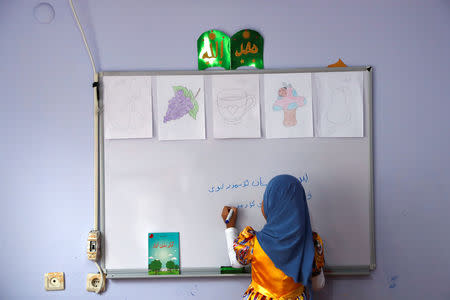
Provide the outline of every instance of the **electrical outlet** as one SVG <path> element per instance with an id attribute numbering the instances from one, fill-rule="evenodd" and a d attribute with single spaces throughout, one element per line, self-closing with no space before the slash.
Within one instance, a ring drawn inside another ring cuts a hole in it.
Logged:
<path id="1" fill-rule="evenodd" d="M 99 293 L 104 291 L 105 289 L 106 278 L 103 274 L 103 286 L 100 286 L 102 277 L 101 274 L 97 273 L 88 273 L 87 278 L 87 291 Z"/>
<path id="2" fill-rule="evenodd" d="M 64 273 L 62 272 L 53 272 L 51 273 L 45 273 L 44 284 L 46 290 L 49 291 L 60 290 L 64 290 L 65 288 L 64 277 Z"/>

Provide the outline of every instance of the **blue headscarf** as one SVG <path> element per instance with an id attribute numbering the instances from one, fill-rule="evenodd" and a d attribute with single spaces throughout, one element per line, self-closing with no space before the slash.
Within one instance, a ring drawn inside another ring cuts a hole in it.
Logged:
<path id="1" fill-rule="evenodd" d="M 297 283 L 301 283 L 310 290 L 310 279 L 315 251 L 313 240 L 309 213 L 304 188 L 298 179 L 289 175 L 280 175 L 275 177 L 269 182 L 264 194 L 264 201 L 263 206 L 267 221 L 262 230 L 256 233 L 258 241 L 263 249 L 278 269 L 280 269 L 287 275 L 293 278 Z"/>

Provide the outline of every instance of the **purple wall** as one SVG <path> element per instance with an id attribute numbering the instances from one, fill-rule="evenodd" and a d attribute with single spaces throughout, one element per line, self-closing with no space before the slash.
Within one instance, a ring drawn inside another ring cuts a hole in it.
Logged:
<path id="1" fill-rule="evenodd" d="M 231 34 L 243 28 L 251 27 L 261 32 L 265 38 L 265 68 L 311 67 L 326 66 L 341 57 L 349 65 L 374 65 L 374 131 L 377 268 L 370 277 L 329 279 L 327 287 L 314 299 L 450 299 L 450 217 L 450 139 L 449 98 L 450 68 L 450 2 L 446 0 L 362 1 L 358 0 L 274 1 L 263 0 L 241 1 L 203 1 L 74 0 L 100 70 L 196 70 L 196 39 L 205 29 L 216 28 Z M 0 97 L 2 104 L 0 115 L 1 158 L 0 163 L 0 299 L 39 299 L 56 298 L 84 299 L 97 296 L 85 291 L 86 274 L 97 270 L 85 257 L 85 240 L 93 222 L 93 160 L 91 68 L 67 1 L 46 0 L 55 8 L 55 19 L 49 24 L 38 23 L 33 12 L 38 0 L 1 0 L 0 5 Z M 247 279 L 188 279 L 184 280 L 136 280 L 108 281 L 106 299 L 238 299 L 248 283 Z M 66 275 L 66 291 L 45 293 L 43 285 L 44 272 L 64 271 Z"/>

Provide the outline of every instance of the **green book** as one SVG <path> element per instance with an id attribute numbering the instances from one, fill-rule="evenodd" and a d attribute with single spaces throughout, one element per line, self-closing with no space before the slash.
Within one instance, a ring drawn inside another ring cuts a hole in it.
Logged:
<path id="1" fill-rule="evenodd" d="M 161 232 L 157 233 L 148 233 L 148 275 L 176 275 L 180 274 L 179 232 Z"/>

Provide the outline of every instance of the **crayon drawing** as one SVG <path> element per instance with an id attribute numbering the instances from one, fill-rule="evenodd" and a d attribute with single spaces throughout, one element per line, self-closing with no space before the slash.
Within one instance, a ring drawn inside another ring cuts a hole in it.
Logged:
<path id="1" fill-rule="evenodd" d="M 188 75 L 186 76 L 161 76 L 157 77 L 157 96 L 158 118 L 158 136 L 159 140 L 182 140 L 205 139 L 205 116 L 204 101 L 203 76 L 195 75 Z"/>
<path id="2" fill-rule="evenodd" d="M 305 97 L 298 95 L 296 90 L 292 86 L 290 83 L 283 83 L 283 85 L 278 91 L 278 97 L 273 106 L 273 111 L 283 111 L 284 115 L 283 124 L 286 127 L 291 127 L 297 125 L 296 112 L 298 108 L 304 106 L 306 103 Z"/>
<path id="3" fill-rule="evenodd" d="M 320 73 L 314 74 L 313 81 L 313 88 L 316 102 L 315 111 L 315 122 L 316 136 L 323 137 L 364 137 L 363 128 L 364 119 L 363 104 L 363 79 L 362 72 L 335 72 L 333 73 Z"/>
<path id="4" fill-rule="evenodd" d="M 213 114 L 213 130 L 215 138 L 261 138 L 260 118 L 259 79 L 258 75 L 213 75 L 212 80 Z"/>
<path id="5" fill-rule="evenodd" d="M 287 74 L 268 74 L 264 75 L 265 106 L 266 128 L 266 136 L 269 138 L 282 138 L 313 137 L 312 104 L 312 98 L 311 77 L 311 73 L 289 73 Z"/>
<path id="6" fill-rule="evenodd" d="M 176 120 L 188 114 L 195 120 L 199 107 L 198 103 L 196 99 L 201 89 L 200 87 L 194 97 L 192 90 L 182 86 L 172 86 L 175 96 L 168 101 L 168 108 L 163 120 L 164 124 L 165 123 L 172 120 Z"/>
<path id="7" fill-rule="evenodd" d="M 349 105 L 350 105 L 349 99 L 351 96 L 351 92 L 349 88 L 344 86 L 334 88 L 331 94 L 330 101 L 329 105 L 327 109 L 325 118 L 328 123 L 327 126 L 332 127 L 342 126 L 346 124 L 351 122 L 352 117 Z"/>
<path id="8" fill-rule="evenodd" d="M 249 110 L 255 106 L 256 98 L 252 95 L 248 95 L 245 90 L 241 89 L 226 89 L 219 92 L 217 96 L 217 105 L 218 111 L 225 123 L 230 124 L 236 124 L 240 123 L 245 115 Z"/>
<path id="9" fill-rule="evenodd" d="M 151 92 L 151 78 L 147 76 L 107 76 L 103 77 L 104 93 L 105 129 L 105 139 L 152 138 L 152 115 Z"/>

